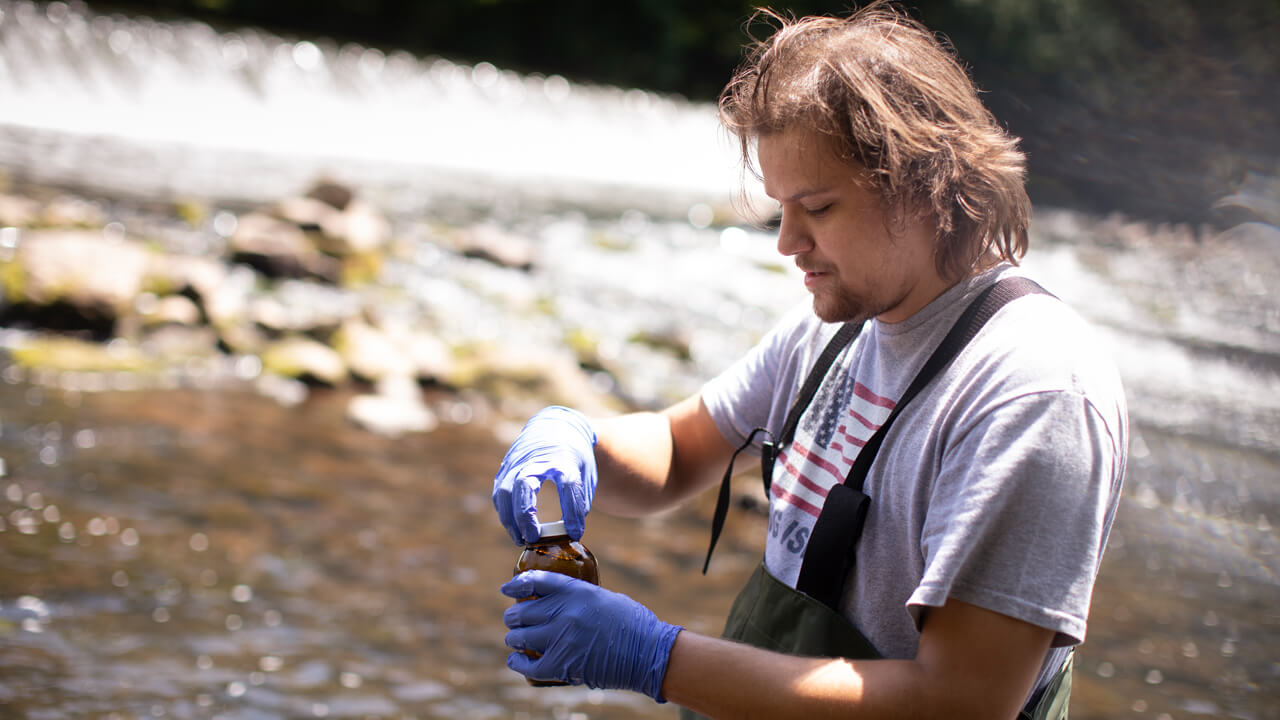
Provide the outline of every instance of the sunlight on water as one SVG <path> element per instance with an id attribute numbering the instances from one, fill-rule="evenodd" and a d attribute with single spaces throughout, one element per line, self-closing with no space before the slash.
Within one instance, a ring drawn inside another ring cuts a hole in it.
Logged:
<path id="1" fill-rule="evenodd" d="M 571 84 L 561 76 L 519 75 L 484 62 L 471 66 L 358 46 L 306 40 L 293 42 L 251 28 L 223 35 L 200 23 L 157 23 L 148 19 L 94 15 L 58 2 L 45 5 L 4 0 L 0 9 L 0 93 L 0 124 L 83 138 L 102 136 L 147 147 L 150 156 L 181 148 L 186 160 L 214 177 L 224 170 L 216 153 L 226 151 L 318 166 L 373 163 L 411 176 L 448 172 L 512 182 L 618 186 L 724 198 L 737 180 L 736 150 L 718 128 L 714 107 L 645 91 Z M 215 188 L 234 195 L 232 185 L 172 167 L 169 191 L 197 193 Z"/>

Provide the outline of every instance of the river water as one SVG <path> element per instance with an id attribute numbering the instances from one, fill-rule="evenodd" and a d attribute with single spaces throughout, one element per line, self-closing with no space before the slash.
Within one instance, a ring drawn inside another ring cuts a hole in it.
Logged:
<path id="1" fill-rule="evenodd" d="M 444 422 L 431 432 L 388 440 L 346 423 L 347 389 L 314 392 L 299 406 L 284 406 L 234 381 L 200 382 L 199 372 L 163 388 L 107 377 L 100 390 L 5 364 L 0 383 L 0 716 L 123 718 L 658 718 L 674 713 L 639 696 L 574 688 L 532 689 L 503 665 L 500 585 L 518 554 L 492 517 L 487 488 L 516 419 L 496 400 L 432 390 L 427 400 Z M 804 298 L 795 274 L 773 258 L 769 236 L 734 224 L 725 208 L 736 181 L 731 146 L 717 135 L 712 108 L 640 91 L 580 86 L 551 78 L 247 31 L 220 34 L 202 25 L 94 15 L 78 5 L 0 2 L 0 169 L 20 181 L 70 187 L 111 207 L 189 197 L 232 210 L 295 192 L 325 171 L 367 191 L 405 229 L 429 215 L 454 212 L 495 223 L 538 242 L 541 261 L 532 273 L 462 263 L 423 240 L 413 261 L 392 267 L 383 282 L 448 288 L 457 325 L 480 335 L 514 335 L 535 349 L 557 344 L 568 330 L 591 328 L 620 369 L 616 390 L 638 406 L 656 406 L 690 391 L 750 344 L 785 307 Z M 1028 268 L 1093 322 L 1125 376 L 1134 427 L 1129 475 L 1078 663 L 1071 714 L 1079 718 L 1280 718 L 1280 537 L 1280 230 L 1257 222 L 1214 235 L 1038 207 Z M 752 512 L 734 511 L 709 575 L 699 575 L 712 501 L 705 499 L 646 521 L 592 516 L 585 539 L 601 560 L 603 584 L 636 597 L 670 621 L 713 633 L 760 552 L 764 520 Z M 689 338 L 689 358 L 675 359 L 631 342 L 639 330 Z M 513 297 L 555 295 L 557 312 L 536 322 L 509 314 Z"/>

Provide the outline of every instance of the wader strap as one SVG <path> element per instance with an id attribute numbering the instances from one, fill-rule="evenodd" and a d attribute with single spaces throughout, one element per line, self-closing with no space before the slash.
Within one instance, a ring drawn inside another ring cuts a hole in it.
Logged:
<path id="1" fill-rule="evenodd" d="M 712 554 L 725 523 L 730 497 L 730 487 L 734 464 L 738 455 L 750 445 L 756 435 L 760 433 L 771 435 L 767 429 L 758 427 L 751 431 L 744 443 L 735 450 L 724 473 L 720 487 L 713 518 L 711 536 L 708 550 L 704 563 L 702 574 L 706 574 Z M 766 439 L 765 444 L 770 444 Z"/>
<path id="2" fill-rule="evenodd" d="M 770 498 L 773 465 L 779 450 L 794 439 L 795 432 L 801 417 L 810 404 L 831 366 L 840 352 L 856 338 L 862 329 L 863 323 L 845 323 L 832 338 L 818 358 L 808 375 L 789 411 L 779 436 L 772 441 L 765 441 L 762 450 L 762 472 L 766 501 Z"/>
<path id="3" fill-rule="evenodd" d="M 1003 279 L 983 290 L 965 310 L 911 383 L 888 417 L 859 452 L 843 484 L 832 487 L 811 533 L 795 588 L 838 611 L 845 581 L 854 568 L 857 547 L 871 499 L 863 491 L 866 476 L 890 428 L 903 409 L 968 343 L 997 311 L 1010 301 L 1027 294 L 1049 294 L 1037 284 L 1025 278 L 1013 277 Z"/>
<path id="4" fill-rule="evenodd" d="M 752 430 L 745 441 L 734 452 L 723 476 L 713 517 L 711 537 L 702 572 L 706 574 L 710 560 L 726 519 L 730 498 L 730 487 L 734 464 L 738 455 L 750 445 L 757 434 L 763 433 L 770 438 L 763 441 L 761 467 L 767 504 L 770 492 L 772 470 L 778 449 L 792 439 L 800 417 L 809 404 L 836 357 L 860 332 L 862 324 L 846 323 L 836 333 L 824 349 L 806 379 L 786 418 L 781 437 L 775 438 L 767 429 L 758 427 Z"/>
<path id="5" fill-rule="evenodd" d="M 846 480 L 847 484 L 856 483 L 855 488 L 860 489 L 889 428 L 905 406 L 960 352 L 994 314 L 1008 302 L 1028 294 L 1050 294 L 1034 282 L 1021 276 L 1003 279 L 985 289 L 966 309 L 915 378 L 886 420 L 858 454 Z"/>

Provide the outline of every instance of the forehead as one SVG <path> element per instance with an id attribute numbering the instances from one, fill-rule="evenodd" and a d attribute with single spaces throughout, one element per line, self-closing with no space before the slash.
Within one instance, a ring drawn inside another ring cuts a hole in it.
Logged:
<path id="1" fill-rule="evenodd" d="M 778 200 L 790 199 L 804 195 L 858 184 L 866 173 L 864 169 L 841 158 L 833 141 L 821 133 L 802 127 L 793 127 L 780 131 L 762 135 L 757 140 L 757 158 L 766 194 Z"/>

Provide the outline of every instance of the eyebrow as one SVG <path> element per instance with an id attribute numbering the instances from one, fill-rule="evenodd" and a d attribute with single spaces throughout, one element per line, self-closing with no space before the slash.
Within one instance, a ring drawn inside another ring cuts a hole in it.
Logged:
<path id="1" fill-rule="evenodd" d="M 787 197 L 774 199 L 778 202 L 794 202 L 802 200 L 812 196 L 821 194 L 832 191 L 832 187 L 817 187 L 813 188 L 805 188 Z"/>

